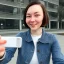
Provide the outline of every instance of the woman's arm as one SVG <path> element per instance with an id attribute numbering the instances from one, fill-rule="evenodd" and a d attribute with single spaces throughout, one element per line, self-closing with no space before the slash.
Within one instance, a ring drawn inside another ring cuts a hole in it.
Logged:
<path id="1" fill-rule="evenodd" d="M 52 50 L 52 56 L 53 64 L 64 64 L 64 56 L 61 52 L 61 47 L 60 49 L 59 43 L 55 36 L 53 36 L 53 42 L 51 52 Z"/>
<path id="2" fill-rule="evenodd" d="M 13 56 L 14 58 L 14 54 L 16 50 L 16 48 L 6 48 L 6 52 L 3 59 L 0 60 L 0 64 L 4 64 L 9 62 L 10 61 Z"/>

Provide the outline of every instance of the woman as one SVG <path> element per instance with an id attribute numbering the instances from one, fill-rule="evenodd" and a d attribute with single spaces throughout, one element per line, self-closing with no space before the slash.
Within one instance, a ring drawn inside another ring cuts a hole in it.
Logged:
<path id="1" fill-rule="evenodd" d="M 54 35 L 50 34 L 45 32 L 42 27 L 46 26 L 47 25 L 49 21 L 47 12 L 44 6 L 44 5 L 39 2 L 32 2 L 26 7 L 24 15 L 24 19 L 23 17 L 26 27 L 30 28 L 29 29 L 29 30 L 25 32 L 21 32 L 17 34 L 17 37 L 22 37 L 22 47 L 18 49 L 18 51 L 17 64 L 49 64 L 50 60 L 51 52 L 52 54 L 52 56 L 53 64 L 64 64 L 64 57 L 61 52 L 58 42 Z M 0 56 L 2 60 L 0 60 L 0 64 L 5 64 L 10 61 L 14 54 L 16 50 L 16 48 L 7 48 L 5 51 L 5 48 L 2 52 L 0 51 L 2 54 L 0 54 Z M 2 53 L 3 52 L 5 53 Z"/>

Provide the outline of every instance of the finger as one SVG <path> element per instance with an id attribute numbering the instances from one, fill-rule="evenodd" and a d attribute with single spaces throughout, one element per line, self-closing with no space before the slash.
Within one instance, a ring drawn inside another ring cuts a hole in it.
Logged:
<path id="1" fill-rule="evenodd" d="M 0 52 L 4 51 L 5 49 L 5 47 L 1 47 L 0 45 Z"/>
<path id="2" fill-rule="evenodd" d="M 5 48 L 0 46 L 0 57 L 4 55 L 5 51 Z"/>
<path id="3" fill-rule="evenodd" d="M 0 45 L 6 44 L 6 40 L 0 40 Z"/>

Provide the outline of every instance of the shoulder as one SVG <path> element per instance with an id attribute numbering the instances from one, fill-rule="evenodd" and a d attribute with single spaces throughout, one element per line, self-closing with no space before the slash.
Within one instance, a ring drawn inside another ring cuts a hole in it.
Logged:
<path id="1" fill-rule="evenodd" d="M 45 32 L 45 37 L 49 40 L 53 42 L 57 40 L 56 35 L 51 33 Z"/>
<path id="2" fill-rule="evenodd" d="M 42 34 L 44 34 L 42 36 L 46 39 L 53 40 L 57 37 L 55 37 L 56 35 L 52 33 L 48 32 L 46 32 L 43 28 Z"/>
<path id="3" fill-rule="evenodd" d="M 45 36 L 49 37 L 52 38 L 50 37 L 55 37 L 55 34 L 47 32 L 45 32 Z"/>
<path id="4" fill-rule="evenodd" d="M 27 31 L 23 32 L 16 33 L 18 34 L 15 36 L 20 37 L 26 36 Z"/>

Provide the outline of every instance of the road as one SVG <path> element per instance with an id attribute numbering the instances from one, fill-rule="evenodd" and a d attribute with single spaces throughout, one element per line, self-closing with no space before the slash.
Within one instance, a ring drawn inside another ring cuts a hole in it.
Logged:
<path id="1" fill-rule="evenodd" d="M 61 50 L 64 55 L 64 49 L 63 51 L 64 47 L 64 36 L 58 35 L 56 35 L 57 40 L 58 39 L 61 49 Z M 7 64 L 16 64 L 17 54 L 17 50 L 14 56 L 10 62 Z M 9 36 L 16 36 L 14 35 L 6 35 Z M 50 64 L 52 64 L 52 60 L 51 59 Z"/>

